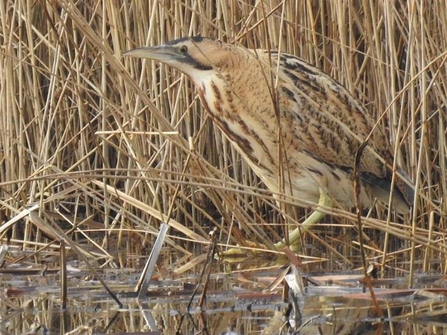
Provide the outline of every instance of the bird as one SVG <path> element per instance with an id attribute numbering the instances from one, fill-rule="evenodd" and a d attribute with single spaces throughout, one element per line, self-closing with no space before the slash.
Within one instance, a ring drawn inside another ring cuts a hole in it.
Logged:
<path id="1" fill-rule="evenodd" d="M 408 213 L 413 203 L 414 192 L 410 178 L 399 166 L 393 174 L 393 152 L 383 130 L 375 125 L 375 121 L 362 104 L 341 84 L 318 68 L 291 54 L 267 49 L 249 49 L 242 46 L 203 36 L 194 36 L 177 39 L 158 46 L 139 47 L 125 52 L 124 56 L 151 59 L 165 64 L 187 75 L 195 85 L 202 104 L 215 124 L 226 136 L 256 174 L 273 194 L 285 194 L 316 205 L 313 213 L 297 228 L 290 232 L 288 237 L 277 242 L 274 246 L 278 250 L 298 242 L 303 231 L 309 229 L 326 215 L 323 209 L 337 205 L 349 208 L 356 207 L 356 198 L 353 183 L 354 170 L 358 177 L 358 199 L 363 208 L 371 208 L 377 200 L 389 205 L 400 214 Z M 283 182 L 278 179 L 282 172 Z M 356 160 L 358 151 L 361 156 Z"/>

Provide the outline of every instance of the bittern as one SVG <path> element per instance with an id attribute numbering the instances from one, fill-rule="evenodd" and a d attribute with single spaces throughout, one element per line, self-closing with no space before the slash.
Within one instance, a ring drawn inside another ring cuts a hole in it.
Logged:
<path id="1" fill-rule="evenodd" d="M 162 62 L 188 75 L 197 88 L 201 102 L 215 123 L 227 137 L 257 175 L 274 194 L 283 193 L 317 205 L 315 210 L 305 221 L 302 228 L 297 228 L 289 234 L 288 242 L 292 244 L 300 239 L 301 229 L 306 229 L 320 220 L 325 215 L 322 209 L 338 204 L 347 207 L 354 207 L 356 202 L 353 180 L 354 167 L 359 179 L 358 198 L 363 207 L 372 207 L 376 199 L 391 204 L 394 209 L 401 213 L 408 212 L 413 200 L 413 190 L 407 176 L 399 169 L 396 174 L 392 172 L 393 154 L 383 132 L 378 128 L 373 129 L 375 122 L 362 105 L 345 87 L 319 69 L 292 55 L 269 50 L 249 49 L 209 38 L 197 36 L 175 40 L 161 46 L 143 47 L 128 51 L 123 55 L 150 59 Z M 355 155 L 371 131 L 370 137 L 358 161 Z M 286 243 L 285 238 L 274 246 L 281 250 Z M 399 175 L 392 183 L 393 175 Z M 282 174 L 283 183 L 279 178 Z"/>

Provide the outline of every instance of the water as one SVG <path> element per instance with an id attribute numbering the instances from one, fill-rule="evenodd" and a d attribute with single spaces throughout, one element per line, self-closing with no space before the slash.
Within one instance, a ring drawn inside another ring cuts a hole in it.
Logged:
<path id="1" fill-rule="evenodd" d="M 3 269 L 0 275 L 1 295 L 0 332 L 4 334 L 102 334 L 108 333 L 183 334 L 312 334 L 439 334 L 447 332 L 447 303 L 444 277 L 431 274 L 420 274 L 416 279 L 417 289 L 407 290 L 405 278 L 391 278 L 386 281 L 375 280 L 374 290 L 382 316 L 378 316 L 369 292 L 358 283 L 362 276 L 359 272 L 318 275 L 303 274 L 304 290 L 293 305 L 291 298 L 284 289 L 285 283 L 282 279 L 287 270 L 284 266 L 244 264 L 228 265 L 220 263 L 214 265 L 205 291 L 203 290 L 205 281 L 192 271 L 183 275 L 167 274 L 164 279 L 159 275 L 151 280 L 146 300 L 137 301 L 135 289 L 141 272 L 137 269 L 97 270 L 104 281 L 120 302 L 121 306 L 110 296 L 98 280 L 81 264 L 77 264 L 78 269 L 69 270 L 67 308 L 61 308 L 61 296 L 60 273 L 56 271 L 39 272 L 25 267 Z M 200 288 L 192 295 L 198 283 Z"/>

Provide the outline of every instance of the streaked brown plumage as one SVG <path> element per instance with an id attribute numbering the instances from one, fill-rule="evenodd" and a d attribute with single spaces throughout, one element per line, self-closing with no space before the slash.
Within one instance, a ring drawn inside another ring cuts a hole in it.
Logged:
<path id="1" fill-rule="evenodd" d="M 177 69 L 189 76 L 197 87 L 202 101 L 217 126 L 223 131 L 269 189 L 274 192 L 284 191 L 300 199 L 321 204 L 323 196 L 328 195 L 335 202 L 347 207 L 353 207 L 355 203 L 352 180 L 356 151 L 372 129 L 374 122 L 359 102 L 343 86 L 327 75 L 299 58 L 289 54 L 248 49 L 208 38 L 192 37 L 173 41 L 161 46 L 133 49 L 124 55 L 148 58 L 160 61 Z M 375 129 L 367 147 L 363 152 L 358 169 L 360 177 L 360 200 L 364 207 L 372 206 L 375 198 L 388 204 L 392 175 L 390 168 L 393 162 L 393 157 L 385 137 L 379 129 Z M 398 212 L 407 213 L 413 201 L 413 192 L 408 182 L 396 177 L 393 193 L 393 206 Z M 286 172 L 284 190 L 279 189 L 278 175 L 282 167 Z M 278 133 L 282 142 L 280 147 Z"/>

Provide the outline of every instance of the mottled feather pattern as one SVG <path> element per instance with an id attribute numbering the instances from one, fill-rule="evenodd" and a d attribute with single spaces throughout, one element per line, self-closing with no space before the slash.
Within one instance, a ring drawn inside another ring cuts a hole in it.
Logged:
<path id="1" fill-rule="evenodd" d="M 196 85 L 203 104 L 216 124 L 227 136 L 256 173 L 273 192 L 284 191 L 301 199 L 317 203 L 322 189 L 341 205 L 350 207 L 354 205 L 352 174 L 357 150 L 372 131 L 371 137 L 362 155 L 358 168 L 361 179 L 360 198 L 365 207 L 370 207 L 376 197 L 388 203 L 392 176 L 389 167 L 393 165 L 393 157 L 384 133 L 378 127 L 374 128 L 375 122 L 359 102 L 340 84 L 320 70 L 293 55 L 263 50 L 252 50 L 206 38 L 197 37 L 190 39 L 181 39 L 169 43 L 167 49 L 156 47 L 150 50 L 152 57 L 163 61 L 188 75 Z M 394 207 L 401 212 L 407 212 L 413 200 L 413 190 L 402 180 L 397 177 L 394 191 Z M 286 172 L 284 190 L 279 189 L 280 170 Z"/>
<path id="2" fill-rule="evenodd" d="M 280 68 L 284 70 L 279 74 L 281 78 L 290 78 L 292 84 L 288 81 L 280 82 L 280 90 L 287 89 L 289 93 L 280 101 L 281 105 L 280 109 L 286 119 L 291 115 L 299 115 L 298 122 L 294 122 L 293 126 L 298 126 L 300 130 L 296 135 L 303 138 L 304 145 L 303 149 L 313 153 L 317 157 L 328 163 L 352 168 L 354 164 L 354 154 L 372 129 L 374 122 L 361 105 L 349 94 L 345 88 L 323 73 L 316 73 L 314 68 L 298 58 L 287 54 L 282 54 Z M 365 151 L 361 160 L 360 170 L 368 171 L 380 176 L 385 176 L 386 168 L 371 152 Z M 378 128 L 374 131 L 370 147 L 381 156 L 389 150 L 384 134 Z M 305 103 L 309 100 L 313 103 Z"/>
<path id="3" fill-rule="evenodd" d="M 356 152 L 373 128 L 374 121 L 359 102 L 343 86 L 327 75 L 304 61 L 292 55 L 262 50 L 250 50 L 230 45 L 226 50 L 232 53 L 231 62 L 220 62 L 216 69 L 217 74 L 209 81 L 197 86 L 209 93 L 208 85 L 214 86 L 213 93 L 203 95 L 217 124 L 226 121 L 226 126 L 221 128 L 234 144 L 269 188 L 275 192 L 291 190 L 292 194 L 304 200 L 317 201 L 320 187 L 326 189 L 336 202 L 350 207 L 354 205 L 352 174 Z M 387 202 L 390 189 L 391 175 L 386 165 L 392 165 L 392 158 L 386 137 L 379 127 L 373 131 L 368 147 L 363 152 L 358 169 L 363 180 L 360 197 L 365 206 L 371 206 L 375 197 Z M 292 188 L 286 184 L 285 190 L 278 190 L 279 162 L 285 161 L 279 157 L 278 130 L 282 133 L 284 150 L 287 158 L 283 167 L 292 181 Z M 395 206 L 401 211 L 405 213 L 411 200 L 403 197 L 408 196 L 406 184 L 398 180 L 395 198 Z M 276 119 L 271 91 L 276 81 L 276 76 L 280 76 L 276 86 L 278 109 L 280 113 L 279 120 Z M 220 93 L 216 94 L 216 87 L 220 88 Z M 209 101 L 214 101 L 212 108 Z"/>

